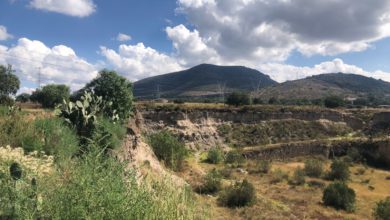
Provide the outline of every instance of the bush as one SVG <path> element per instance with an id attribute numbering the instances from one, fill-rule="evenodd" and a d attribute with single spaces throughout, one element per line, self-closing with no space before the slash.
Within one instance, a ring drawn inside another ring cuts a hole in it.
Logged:
<path id="1" fill-rule="evenodd" d="M 238 151 L 229 151 L 225 156 L 225 163 L 234 165 L 235 166 L 241 166 L 245 161 L 245 160 L 242 154 Z"/>
<path id="2" fill-rule="evenodd" d="M 209 150 L 207 156 L 207 162 L 211 163 L 212 164 L 218 164 L 222 162 L 223 162 L 224 158 L 223 151 L 218 147 L 214 147 Z"/>
<path id="3" fill-rule="evenodd" d="M 179 140 L 168 131 L 165 130 L 160 132 L 150 135 L 149 140 L 151 146 L 154 152 L 158 159 L 164 161 L 165 165 L 176 171 L 182 169 L 182 164 L 185 158 L 188 154 L 187 150 L 184 144 L 178 141 Z"/>
<path id="4" fill-rule="evenodd" d="M 228 96 L 226 102 L 226 104 L 231 105 L 237 106 L 250 105 L 250 98 L 248 94 L 239 92 L 234 92 Z"/>
<path id="5" fill-rule="evenodd" d="M 98 146 L 98 148 L 103 149 L 105 153 L 108 153 L 118 147 L 120 147 L 126 134 L 126 129 L 119 123 L 112 122 L 112 121 L 106 118 L 99 118 L 99 120 L 98 120 L 91 139 L 90 140 L 90 145 L 92 141 L 95 146 Z"/>
<path id="6" fill-rule="evenodd" d="M 64 157 L 68 158 L 73 156 L 78 150 L 78 138 L 74 131 L 65 124 L 64 124 L 63 120 L 56 118 L 36 119 L 35 121 L 26 121 L 21 114 L 16 112 L 6 116 L 0 122 L 0 129 L 4 132 L 0 132 L 0 146 L 4 146 L 9 145 L 13 147 L 22 147 L 27 152 L 37 151 L 39 152 L 43 151 L 49 155 L 55 155 L 59 157 Z"/>
<path id="7" fill-rule="evenodd" d="M 0 95 L 0 105 L 7 106 L 13 106 L 15 103 L 14 99 L 8 96 L 4 95 Z"/>
<path id="8" fill-rule="evenodd" d="M 274 184 L 282 182 L 284 180 L 288 180 L 288 173 L 287 173 L 283 171 L 279 168 L 277 169 L 272 172 L 271 183 Z"/>
<path id="9" fill-rule="evenodd" d="M 125 121 L 131 116 L 132 110 L 133 95 L 132 90 L 132 83 L 125 78 L 119 75 L 114 71 L 103 70 L 99 72 L 99 76 L 86 85 L 79 93 L 80 95 L 83 94 L 83 91 L 93 91 L 97 96 L 101 96 L 104 102 L 113 104 L 108 108 L 104 108 L 104 115 L 107 117 L 111 117 L 114 113 L 119 115 L 120 120 Z"/>
<path id="10" fill-rule="evenodd" d="M 323 198 L 322 198 L 324 205 L 329 206 L 331 206 L 337 209 L 342 209 L 347 211 L 350 212 L 354 211 L 355 207 L 355 198 L 356 196 L 354 190 L 348 187 L 345 183 L 339 182 L 335 182 L 326 187 L 324 191 L 323 192 Z"/>
<path id="11" fill-rule="evenodd" d="M 220 205 L 230 207 L 241 207 L 251 205 L 255 203 L 256 199 L 256 192 L 254 186 L 249 182 L 246 179 L 241 182 L 237 182 L 224 190 L 221 192 L 218 198 L 218 201 Z"/>
<path id="12" fill-rule="evenodd" d="M 357 163 L 358 162 L 362 162 L 363 160 L 363 158 L 359 151 L 355 148 L 348 148 L 347 152 L 347 156 L 350 161 L 353 162 Z"/>
<path id="13" fill-rule="evenodd" d="M 207 173 L 203 180 L 203 184 L 195 188 L 195 191 L 201 194 L 213 194 L 219 191 L 221 191 L 220 190 L 222 186 L 222 180 L 221 175 L 215 168 Z"/>
<path id="14" fill-rule="evenodd" d="M 305 184 L 306 180 L 305 179 L 305 172 L 303 168 L 299 167 L 294 171 L 294 173 L 291 180 L 290 179 L 290 184 L 297 185 L 301 185 Z"/>
<path id="15" fill-rule="evenodd" d="M 330 108 L 334 108 L 341 107 L 345 105 L 345 103 L 343 99 L 337 96 L 330 96 L 325 98 L 324 103 L 325 107 Z"/>
<path id="16" fill-rule="evenodd" d="M 305 163 L 304 170 L 306 175 L 310 177 L 317 177 L 317 178 L 321 176 L 323 172 L 323 167 L 324 165 L 322 161 L 317 159 L 308 159 L 310 160 L 306 160 Z"/>
<path id="17" fill-rule="evenodd" d="M 373 215 L 376 220 L 389 220 L 390 218 L 390 197 L 387 197 L 387 198 L 383 200 L 378 202 L 376 205 L 374 209 Z"/>
<path id="18" fill-rule="evenodd" d="M 329 179 L 334 180 L 347 181 L 349 178 L 350 174 L 349 167 L 347 163 L 341 160 L 340 160 L 337 159 L 333 161 L 331 165 L 331 169 L 328 175 L 328 177 Z"/>
<path id="19" fill-rule="evenodd" d="M 32 93 L 30 97 L 31 101 L 40 103 L 44 108 L 53 108 L 57 105 L 63 102 L 63 99 L 68 100 L 70 96 L 70 91 L 69 87 L 65 85 L 60 85 L 51 84 L 44 86 L 42 89 L 38 89 Z"/>
<path id="20" fill-rule="evenodd" d="M 249 172 L 252 173 L 265 173 L 263 174 L 269 173 L 269 172 L 271 169 L 272 165 L 270 161 L 268 160 L 261 160 L 257 162 L 254 169 L 250 169 Z"/>
<path id="21" fill-rule="evenodd" d="M 23 103 L 25 103 L 29 101 L 30 101 L 30 96 L 32 95 L 25 93 L 23 93 L 17 96 L 16 97 L 15 101 Z"/>

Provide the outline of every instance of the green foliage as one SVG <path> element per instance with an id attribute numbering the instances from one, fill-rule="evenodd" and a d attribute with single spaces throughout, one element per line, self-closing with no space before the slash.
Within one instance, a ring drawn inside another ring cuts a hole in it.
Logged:
<path id="1" fill-rule="evenodd" d="M 70 125 L 76 129 L 78 135 L 82 138 L 88 138 L 92 137 L 96 124 L 99 113 L 101 112 L 105 105 L 103 101 L 102 97 L 97 96 L 89 92 L 85 92 L 83 96 L 82 95 L 79 101 L 73 102 L 70 101 L 68 102 L 64 100 L 63 104 L 59 105 L 56 110 L 56 114 L 60 117 L 64 119 Z"/>
<path id="2" fill-rule="evenodd" d="M 356 196 L 354 190 L 348 187 L 345 183 L 339 182 L 335 182 L 326 187 L 324 191 L 323 192 L 323 196 L 322 200 L 325 206 L 331 206 L 337 209 L 341 209 L 345 210 L 349 212 L 353 212 L 355 208 L 355 204 Z"/>
<path id="3" fill-rule="evenodd" d="M 53 108 L 57 105 L 63 102 L 63 100 L 68 100 L 70 96 L 70 90 L 68 86 L 64 85 L 62 85 L 50 84 L 45 86 L 41 89 L 38 89 L 32 93 L 30 97 L 31 101 L 40 103 L 44 108 Z"/>
<path id="4" fill-rule="evenodd" d="M 250 98 L 248 94 L 240 92 L 234 92 L 228 96 L 226 102 L 226 104 L 231 105 L 237 106 L 250 105 Z"/>
<path id="5" fill-rule="evenodd" d="M 268 100 L 268 104 L 274 105 L 272 104 L 279 104 L 279 100 L 277 98 L 273 97 L 272 97 Z"/>
<path id="6" fill-rule="evenodd" d="M 132 104 L 133 98 L 132 87 L 132 83 L 125 78 L 119 75 L 114 71 L 102 70 L 97 78 L 93 80 L 85 86 L 84 91 L 93 91 L 97 96 L 101 96 L 103 101 L 107 103 L 113 103 L 108 107 L 103 109 L 104 114 L 106 117 L 110 117 L 114 114 L 118 114 L 119 118 L 124 121 L 130 117 L 132 112 Z"/>
<path id="7" fill-rule="evenodd" d="M 64 166 L 57 167 L 50 174 L 37 178 L 29 178 L 25 175 L 15 183 L 9 174 L 4 174 L 0 181 L 0 219 L 7 219 L 196 219 L 206 218 L 199 212 L 195 212 L 195 203 L 191 193 L 187 188 L 176 187 L 171 183 L 167 181 L 140 184 L 136 183 L 136 176 L 133 170 L 126 168 L 126 164 L 120 162 L 113 157 L 107 157 L 102 155 L 99 148 L 91 146 L 91 150 L 80 157 L 75 157 Z"/>
<path id="8" fill-rule="evenodd" d="M 310 160 L 306 160 L 305 163 L 304 170 L 306 175 L 310 177 L 317 177 L 317 178 L 321 176 L 323 172 L 324 166 L 323 162 L 321 160 L 317 159 L 308 159 Z"/>
<path id="9" fill-rule="evenodd" d="M 337 159 L 333 161 L 331 165 L 331 169 L 328 175 L 328 178 L 332 180 L 348 181 L 350 174 L 349 166 L 348 163 L 338 159 Z"/>
<path id="10" fill-rule="evenodd" d="M 5 106 L 13 106 L 15 103 L 14 99 L 9 96 L 5 95 L 0 95 L 0 105 Z"/>
<path id="11" fill-rule="evenodd" d="M 337 96 L 329 96 L 324 99 L 324 103 L 325 107 L 330 108 L 334 108 L 341 107 L 345 105 L 345 103 L 343 99 Z"/>
<path id="12" fill-rule="evenodd" d="M 30 96 L 32 95 L 25 93 L 21 93 L 23 94 L 17 95 L 15 100 L 18 102 L 25 103 L 29 101 L 30 101 Z"/>
<path id="13" fill-rule="evenodd" d="M 172 169 L 176 171 L 181 169 L 183 164 L 184 160 L 189 153 L 185 147 L 184 143 L 180 142 L 170 131 L 165 130 L 154 134 L 150 135 L 149 142 L 154 152 L 158 159 L 164 161 L 165 165 Z"/>
<path id="14" fill-rule="evenodd" d="M 245 162 L 245 158 L 243 156 L 239 151 L 235 150 L 233 151 L 229 151 L 225 156 L 225 163 L 234 165 L 235 166 L 240 166 Z"/>
<path id="15" fill-rule="evenodd" d="M 249 182 L 246 179 L 241 182 L 237 182 L 234 184 L 228 187 L 221 192 L 218 198 L 218 201 L 220 205 L 230 207 L 241 207 L 245 206 L 252 205 L 256 202 L 256 192 L 254 186 Z"/>
<path id="16" fill-rule="evenodd" d="M 373 216 L 376 220 L 389 220 L 390 218 L 390 197 L 387 197 L 387 198 L 383 200 L 378 202 L 375 207 L 374 209 Z"/>
<path id="17" fill-rule="evenodd" d="M 290 181 L 290 184 L 297 185 L 301 185 L 305 184 L 306 180 L 305 179 L 305 172 L 303 168 L 299 167 L 297 167 L 294 172 L 292 177 Z"/>
<path id="18" fill-rule="evenodd" d="M 22 147 L 26 152 L 37 151 L 44 151 L 46 154 L 69 158 L 75 154 L 79 148 L 78 145 L 78 139 L 74 131 L 64 124 L 63 120 L 56 118 L 37 119 L 33 121 L 26 121 L 19 112 L 10 112 L 0 120 L 0 139 L 0 146 L 4 146 L 9 145 L 13 147 Z"/>
<path id="19" fill-rule="evenodd" d="M 90 141 L 92 141 L 95 145 L 100 147 L 100 148 L 104 149 L 105 153 L 109 153 L 111 150 L 116 149 L 116 148 L 121 146 L 123 140 L 126 134 L 126 129 L 119 123 L 115 123 L 110 120 L 105 118 L 100 118 L 102 119 L 99 119 L 97 124 L 95 128 Z"/>
<path id="20" fill-rule="evenodd" d="M 0 65 L 0 105 L 9 105 L 9 103 L 10 99 L 6 99 L 11 95 L 15 95 L 17 92 L 20 86 L 20 82 L 18 78 L 14 73 L 15 71 L 13 70 L 11 65 L 7 65 L 9 66 L 7 67 Z"/>
<path id="21" fill-rule="evenodd" d="M 350 161 L 353 162 L 357 163 L 358 162 L 362 162 L 364 159 L 362 155 L 360 154 L 359 150 L 358 150 L 355 148 L 348 148 L 347 152 L 347 156 Z"/>
<path id="22" fill-rule="evenodd" d="M 224 154 L 220 147 L 214 147 L 209 150 L 207 156 L 207 162 L 211 163 L 212 164 L 218 164 L 222 162 L 223 162 L 224 158 Z"/>
<path id="23" fill-rule="evenodd" d="M 199 186 L 196 187 L 195 190 L 197 193 L 204 194 L 213 194 L 219 191 L 221 191 L 220 190 L 222 186 L 222 176 L 215 168 L 207 173 L 203 180 L 203 184 Z"/>

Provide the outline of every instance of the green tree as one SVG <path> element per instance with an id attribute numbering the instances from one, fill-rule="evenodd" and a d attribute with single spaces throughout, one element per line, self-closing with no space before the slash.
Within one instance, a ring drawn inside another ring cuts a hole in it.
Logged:
<path id="1" fill-rule="evenodd" d="M 7 67 L 0 65 L 0 104 L 9 104 L 10 100 L 10 95 L 15 95 L 17 92 L 20 86 L 20 82 L 18 78 L 14 73 L 15 71 L 13 70 L 11 65 L 7 65 L 9 66 Z"/>
<path id="2" fill-rule="evenodd" d="M 250 103 L 250 98 L 248 94 L 240 92 L 233 92 L 227 97 L 226 104 L 231 105 L 238 106 L 249 105 Z"/>
<path id="3" fill-rule="evenodd" d="M 64 100 L 68 100 L 70 96 L 70 90 L 68 86 L 64 85 L 63 85 L 50 84 L 45 86 L 41 89 L 38 89 L 32 93 L 31 98 L 30 96 L 31 101 L 37 102 L 41 104 L 44 108 L 53 108 Z"/>
<path id="4" fill-rule="evenodd" d="M 16 101 L 19 102 L 25 103 L 29 101 L 30 99 L 30 94 L 24 93 L 21 94 L 17 96 L 16 97 Z"/>
<path id="5" fill-rule="evenodd" d="M 102 70 L 97 78 L 93 80 L 85 86 L 82 90 L 91 90 L 98 96 L 102 97 L 104 102 L 111 102 L 112 104 L 110 108 L 105 108 L 105 115 L 111 117 L 113 112 L 115 110 L 121 120 L 125 120 L 131 116 L 132 108 L 133 97 L 132 88 L 132 83 L 125 78 L 119 75 L 114 71 Z"/>
<path id="6" fill-rule="evenodd" d="M 385 199 L 381 201 L 379 201 L 376 205 L 374 209 L 374 211 L 373 215 L 376 220 L 386 220 L 390 219 L 390 196 Z"/>
<path id="7" fill-rule="evenodd" d="M 325 107 L 330 108 L 335 108 L 344 106 L 345 104 L 344 100 L 340 97 L 336 96 L 329 96 L 325 98 L 324 103 Z"/>
<path id="8" fill-rule="evenodd" d="M 353 212 L 355 208 L 356 195 L 354 190 L 348 187 L 345 183 L 339 182 L 335 182 L 326 187 L 323 193 L 323 199 L 322 197 L 323 203 L 327 206 L 331 206 L 337 209 L 342 209 L 351 212 Z"/>

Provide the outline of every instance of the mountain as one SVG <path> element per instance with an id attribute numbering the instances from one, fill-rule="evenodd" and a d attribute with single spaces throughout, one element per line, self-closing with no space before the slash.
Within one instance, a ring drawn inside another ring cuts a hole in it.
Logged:
<path id="1" fill-rule="evenodd" d="M 143 79 L 134 83 L 134 96 L 141 99 L 152 99 L 158 97 L 158 95 L 162 98 L 186 98 L 209 97 L 218 96 L 223 91 L 227 92 L 236 91 L 252 91 L 258 88 L 260 89 L 277 83 L 268 76 L 256 70 L 241 66 L 220 66 L 208 64 L 201 64 L 190 69 Z"/>
<path id="2" fill-rule="evenodd" d="M 324 74 L 313 76 L 303 79 L 290 81 L 276 85 L 261 90 L 254 96 L 260 97 L 265 100 L 274 97 L 280 99 L 316 99 L 325 97 L 331 95 L 335 95 L 343 97 L 367 97 L 368 95 L 385 96 L 390 94 L 390 83 L 384 81 L 355 74 L 335 73 L 330 73 L 328 74 Z"/>

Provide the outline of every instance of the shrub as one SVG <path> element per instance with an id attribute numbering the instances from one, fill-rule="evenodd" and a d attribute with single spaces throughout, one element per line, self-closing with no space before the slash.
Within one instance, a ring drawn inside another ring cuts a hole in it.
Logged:
<path id="1" fill-rule="evenodd" d="M 349 179 L 350 174 L 349 167 L 347 163 L 341 160 L 336 159 L 336 160 L 333 161 L 331 165 L 331 169 L 328 175 L 328 178 L 332 180 L 336 180 L 345 181 Z"/>
<path id="2" fill-rule="evenodd" d="M 387 197 L 387 198 L 383 200 L 378 202 L 376 205 L 374 209 L 373 215 L 376 220 L 389 220 L 390 218 L 390 197 Z"/>
<path id="3" fill-rule="evenodd" d="M 104 116 L 111 117 L 114 113 L 118 114 L 119 118 L 124 121 L 130 117 L 132 112 L 133 93 L 132 92 L 132 83 L 125 78 L 119 75 L 115 71 L 103 70 L 99 72 L 99 76 L 86 85 L 79 93 L 81 94 L 85 91 L 93 91 L 97 96 L 101 96 L 104 102 L 113 104 L 108 108 L 104 108 Z"/>
<path id="4" fill-rule="evenodd" d="M 154 152 L 158 159 L 164 161 L 165 165 L 169 167 L 174 170 L 179 170 L 182 168 L 182 164 L 184 160 L 188 153 L 186 148 L 184 144 L 178 141 L 179 140 L 168 131 L 165 130 L 160 132 L 150 135 L 149 140 L 151 146 Z"/>
<path id="5" fill-rule="evenodd" d="M 225 156 L 225 163 L 234 165 L 235 166 L 241 166 L 245 161 L 245 160 L 242 154 L 238 151 L 229 151 Z"/>
<path id="6" fill-rule="evenodd" d="M 14 99 L 6 95 L 0 95 L 0 105 L 7 106 L 13 106 L 15 103 Z"/>
<path id="7" fill-rule="evenodd" d="M 252 173 L 265 173 L 263 174 L 269 173 L 270 170 L 272 165 L 270 161 L 268 160 L 261 160 L 257 162 L 254 169 L 250 169 L 249 172 Z"/>
<path id="8" fill-rule="evenodd" d="M 220 205 L 230 207 L 241 207 L 251 205 L 255 203 L 256 199 L 256 192 L 254 186 L 249 182 L 246 179 L 241 182 L 237 182 L 224 190 L 221 192 L 218 198 L 218 201 Z"/>
<path id="9" fill-rule="evenodd" d="M 305 163 L 304 170 L 306 175 L 310 177 L 317 177 L 317 178 L 321 176 L 323 172 L 323 167 L 324 165 L 322 161 L 317 159 L 308 159 L 310 160 L 306 160 Z"/>
<path id="10" fill-rule="evenodd" d="M 351 162 L 355 162 L 355 163 L 363 161 L 363 158 L 359 151 L 355 148 L 348 148 L 347 152 L 347 156 L 348 158 Z"/>
<path id="11" fill-rule="evenodd" d="M 39 151 L 39 152 L 43 151 L 47 154 L 51 155 L 55 155 L 59 157 L 64 157 L 68 158 L 74 155 L 78 150 L 78 138 L 74 131 L 65 124 L 64 124 L 63 120 L 56 118 L 37 119 L 33 121 L 27 121 L 20 113 L 16 112 L 8 115 L 1 120 L 0 121 L 0 129 L 4 132 L 0 132 L 0 146 L 4 146 L 9 145 L 13 147 L 22 147 L 26 152 Z"/>
<path id="12" fill-rule="evenodd" d="M 123 140 L 126 134 L 126 129 L 119 123 L 112 122 L 112 121 L 106 118 L 99 118 L 95 127 L 94 131 L 90 140 L 90 145 L 92 141 L 95 146 L 97 146 L 101 149 L 104 149 L 104 152 L 107 153 L 121 146 Z"/>
<path id="13" fill-rule="evenodd" d="M 250 98 L 248 94 L 239 92 L 233 92 L 227 97 L 226 104 L 231 105 L 238 106 L 249 105 L 250 103 Z"/>
<path id="14" fill-rule="evenodd" d="M 25 103 L 29 101 L 30 101 L 30 96 L 32 95 L 25 93 L 23 93 L 17 96 L 16 97 L 15 101 L 23 103 Z"/>
<path id="15" fill-rule="evenodd" d="M 297 167 L 296 170 L 295 170 L 291 180 L 290 179 L 290 184 L 297 185 L 301 185 L 305 184 L 306 180 L 305 179 L 305 173 L 304 169 L 300 168 L 302 167 Z"/>
<path id="16" fill-rule="evenodd" d="M 68 100 L 70 96 L 70 91 L 69 87 L 65 85 L 60 85 L 50 84 L 45 86 L 41 89 L 38 89 L 32 93 L 30 97 L 31 101 L 40 103 L 44 108 L 53 108 L 57 105 L 63 102 L 63 99 Z"/>
<path id="17" fill-rule="evenodd" d="M 268 173 L 271 169 L 272 165 L 270 161 L 268 160 L 262 160 L 258 162 L 257 167 L 259 171 L 259 172 L 264 173 Z"/>
<path id="18" fill-rule="evenodd" d="M 207 156 L 207 162 L 211 163 L 212 164 L 218 164 L 222 162 L 223 162 L 224 158 L 223 151 L 218 147 L 214 147 L 209 150 Z"/>
<path id="19" fill-rule="evenodd" d="M 355 207 L 355 198 L 356 196 L 354 190 L 348 187 L 345 183 L 339 182 L 335 182 L 326 187 L 324 191 L 323 192 L 323 199 L 322 197 L 323 203 L 327 206 L 331 206 L 337 209 L 342 209 L 350 212 L 354 211 Z"/>
<path id="20" fill-rule="evenodd" d="M 283 171 L 279 168 L 277 169 L 272 172 L 271 183 L 274 184 L 282 182 L 283 180 L 287 180 L 289 176 L 287 175 L 289 174 Z"/>
<path id="21" fill-rule="evenodd" d="M 345 103 L 343 99 L 337 96 L 330 96 L 325 98 L 324 103 L 325 107 L 330 108 L 334 108 L 341 107 L 345 105 Z"/>
<path id="22" fill-rule="evenodd" d="M 221 189 L 222 185 L 222 180 L 221 175 L 215 168 L 207 173 L 203 180 L 203 184 L 195 188 L 195 191 L 201 194 L 213 194 L 217 192 Z"/>

